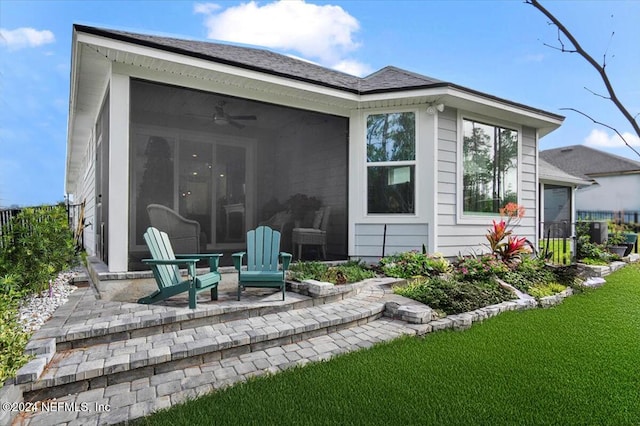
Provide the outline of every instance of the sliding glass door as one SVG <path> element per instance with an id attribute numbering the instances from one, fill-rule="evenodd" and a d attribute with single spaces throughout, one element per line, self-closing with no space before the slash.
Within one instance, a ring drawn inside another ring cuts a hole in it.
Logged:
<path id="1" fill-rule="evenodd" d="M 132 160 L 131 229 L 131 249 L 144 251 L 145 247 L 142 235 L 150 223 L 146 209 L 149 204 L 162 204 L 186 219 L 196 221 L 200 224 L 200 248 L 208 250 L 243 247 L 246 231 L 254 226 L 254 200 L 255 194 L 254 169 L 249 165 L 255 155 L 252 141 L 239 138 L 217 137 L 211 140 L 210 136 L 188 132 L 181 132 L 171 129 L 144 126 L 137 128 L 132 134 Z"/>

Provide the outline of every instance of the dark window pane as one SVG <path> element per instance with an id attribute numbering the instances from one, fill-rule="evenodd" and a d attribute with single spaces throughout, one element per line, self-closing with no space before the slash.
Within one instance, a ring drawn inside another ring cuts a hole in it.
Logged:
<path id="1" fill-rule="evenodd" d="M 373 166 L 368 168 L 368 213 L 415 213 L 414 191 L 415 173 L 415 166 Z"/>
<path id="2" fill-rule="evenodd" d="M 401 113 L 379 114 L 367 116 L 367 158 L 368 162 L 400 161 L 409 161 L 415 159 L 415 114 L 412 112 L 405 112 Z"/>

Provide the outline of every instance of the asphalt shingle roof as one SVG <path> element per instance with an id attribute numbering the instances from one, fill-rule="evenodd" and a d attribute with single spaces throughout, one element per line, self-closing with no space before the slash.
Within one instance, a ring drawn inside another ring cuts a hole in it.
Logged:
<path id="1" fill-rule="evenodd" d="M 640 162 L 635 161 L 619 156 L 611 154 L 582 145 L 574 145 L 559 148 L 540 151 L 540 157 L 552 165 L 572 175 L 587 179 L 597 175 L 614 175 L 624 173 L 636 172 L 640 173 Z"/>
<path id="2" fill-rule="evenodd" d="M 273 74 L 320 82 L 330 86 L 351 91 L 357 91 L 360 78 L 342 72 L 331 70 L 312 63 L 262 49 L 226 44 L 134 33 L 130 32 L 75 25 L 76 29 L 93 34 L 105 36 L 123 41 L 132 42 L 145 46 L 159 48 L 176 53 L 184 54 L 218 62 L 259 71 L 266 71 Z"/>
<path id="3" fill-rule="evenodd" d="M 570 174 L 554 166 L 546 161 L 542 158 L 539 158 L 538 164 L 538 168 L 539 178 L 541 179 L 559 182 L 563 182 L 578 185 L 590 185 L 593 183 L 589 180 L 584 179 Z"/>
<path id="4" fill-rule="evenodd" d="M 449 83 L 392 66 L 388 66 L 368 76 L 363 78 L 360 87 L 361 92 L 368 92 L 388 90 L 393 89 L 432 86 L 447 85 Z"/>
<path id="5" fill-rule="evenodd" d="M 86 26 L 75 24 L 74 28 L 78 31 L 145 46 L 225 64 L 307 82 L 359 94 L 368 94 L 425 88 L 450 87 L 510 104 L 515 106 L 563 120 L 562 116 L 454 84 L 391 66 L 385 67 L 364 78 L 354 76 L 302 60 L 262 49 L 234 45 L 143 34 Z"/>

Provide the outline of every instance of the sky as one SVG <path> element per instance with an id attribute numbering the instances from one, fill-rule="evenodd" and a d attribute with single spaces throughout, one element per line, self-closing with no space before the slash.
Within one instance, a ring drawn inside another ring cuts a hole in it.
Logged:
<path id="1" fill-rule="evenodd" d="M 79 24 L 165 36 L 257 46 L 307 60 L 354 75 L 364 76 L 391 65 L 565 116 L 564 125 L 540 140 L 540 150 L 581 144 L 640 161 L 640 157 L 623 144 L 613 131 L 565 108 L 574 108 L 618 130 L 640 152 L 640 141 L 630 125 L 608 99 L 598 73 L 576 54 L 559 52 L 558 32 L 538 10 L 520 0 L 380 1 L 219 1 L 215 2 L 110 0 L 106 1 L 39 1 L 1 0 L 0 5 L 0 207 L 51 204 L 64 200 L 64 189 L 71 52 L 72 24 Z M 606 68 L 617 94 L 633 116 L 640 111 L 640 0 L 578 1 L 541 1 L 559 19 L 598 62 L 606 61 Z"/>

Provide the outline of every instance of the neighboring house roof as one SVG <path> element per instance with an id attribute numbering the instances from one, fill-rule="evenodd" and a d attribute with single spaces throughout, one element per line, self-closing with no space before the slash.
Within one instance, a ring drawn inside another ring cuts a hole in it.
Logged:
<path id="1" fill-rule="evenodd" d="M 602 176 L 640 173 L 640 162 L 605 152 L 582 145 L 574 145 L 565 147 L 540 151 L 540 158 L 565 172 L 584 179 L 592 179 L 593 177 Z"/>
<path id="2" fill-rule="evenodd" d="M 540 180 L 553 184 L 566 184 L 580 186 L 593 184 L 590 180 L 583 179 L 568 173 L 554 166 L 546 161 L 542 158 L 539 158 L 538 167 L 538 175 Z"/>
<path id="3" fill-rule="evenodd" d="M 162 36 L 140 34 L 123 31 L 92 27 L 75 24 L 74 29 L 81 32 L 101 36 L 207 60 L 324 86 L 361 95 L 430 88 L 449 87 L 501 102 L 539 114 L 543 114 L 560 121 L 564 120 L 563 116 L 467 88 L 453 83 L 440 80 L 391 66 L 386 67 L 366 77 L 362 78 L 337 71 L 309 62 L 263 49 L 193 40 L 188 40 Z"/>

